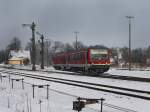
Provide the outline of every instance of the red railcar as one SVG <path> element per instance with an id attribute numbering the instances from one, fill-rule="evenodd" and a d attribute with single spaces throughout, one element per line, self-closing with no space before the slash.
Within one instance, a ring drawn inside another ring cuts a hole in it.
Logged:
<path id="1" fill-rule="evenodd" d="M 103 73 L 109 70 L 110 66 L 109 51 L 105 49 L 97 49 L 89 48 L 87 49 L 81 50 L 70 52 L 62 53 L 58 53 L 54 55 L 52 61 L 53 59 L 53 65 L 55 69 L 60 70 L 69 70 L 78 71 L 97 73 L 95 74 Z"/>

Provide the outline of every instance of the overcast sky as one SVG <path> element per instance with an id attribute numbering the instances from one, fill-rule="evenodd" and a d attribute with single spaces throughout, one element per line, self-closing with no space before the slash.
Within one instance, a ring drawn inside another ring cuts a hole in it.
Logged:
<path id="1" fill-rule="evenodd" d="M 81 41 L 86 45 L 93 45 L 97 44 L 104 45 L 110 47 L 119 47 L 128 46 L 128 21 L 124 16 L 132 16 L 136 17 L 132 21 L 132 48 L 147 47 L 150 45 L 150 0 L 0 0 L 0 48 L 4 48 L 13 37 L 17 36 L 21 40 L 24 45 L 28 42 L 31 37 L 31 32 L 30 28 L 23 28 L 20 24 L 27 23 L 32 23 L 34 20 L 37 26 L 35 29 L 44 34 L 46 38 L 48 38 L 52 40 L 65 42 L 72 43 L 75 39 L 74 31 L 79 31 L 78 37 L 80 41 Z M 36 38 L 40 38 L 37 35 Z"/>

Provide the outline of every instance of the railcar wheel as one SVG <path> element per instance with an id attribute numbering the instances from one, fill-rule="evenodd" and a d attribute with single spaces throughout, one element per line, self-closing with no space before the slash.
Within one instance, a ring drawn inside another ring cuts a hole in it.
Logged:
<path id="1" fill-rule="evenodd" d="M 98 76 L 98 73 L 93 70 L 89 70 L 91 69 L 84 71 L 83 72 L 84 75 L 93 76 Z"/>
<path id="2" fill-rule="evenodd" d="M 57 66 L 53 67 L 57 70 L 60 70 L 61 68 Z"/>
<path id="3" fill-rule="evenodd" d="M 91 74 L 87 71 L 83 71 L 82 74 L 87 76 L 87 75 Z"/>

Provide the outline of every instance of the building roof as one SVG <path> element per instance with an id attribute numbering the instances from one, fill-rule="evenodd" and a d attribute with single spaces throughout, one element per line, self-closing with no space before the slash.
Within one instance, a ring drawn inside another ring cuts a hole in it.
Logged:
<path id="1" fill-rule="evenodd" d="M 11 58 L 8 60 L 21 60 L 27 58 L 30 60 L 30 51 L 26 50 L 11 50 L 10 53 Z"/>
<path id="2" fill-rule="evenodd" d="M 13 57 L 8 60 L 10 61 L 16 61 L 26 59 L 24 58 Z"/>

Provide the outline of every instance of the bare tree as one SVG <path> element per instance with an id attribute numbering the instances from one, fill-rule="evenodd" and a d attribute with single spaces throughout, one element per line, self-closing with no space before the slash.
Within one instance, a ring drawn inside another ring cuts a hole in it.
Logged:
<path id="1" fill-rule="evenodd" d="M 75 50 L 73 46 L 68 43 L 67 42 L 64 46 L 64 51 L 67 52 Z"/>
<path id="2" fill-rule="evenodd" d="M 76 49 L 76 46 L 77 46 L 77 49 L 83 49 L 83 48 L 86 48 L 86 46 L 81 41 L 78 41 L 77 43 L 76 42 L 73 42 L 73 48 Z M 76 44 L 77 44 L 77 45 Z"/>
<path id="3" fill-rule="evenodd" d="M 17 50 L 21 48 L 21 42 L 19 38 L 15 37 L 11 40 L 10 44 L 8 44 L 6 48 L 8 51 L 11 50 Z"/>
<path id="4" fill-rule="evenodd" d="M 59 52 L 63 52 L 64 50 L 64 44 L 62 42 L 58 41 L 54 41 L 52 48 L 52 52 L 54 53 Z"/>

